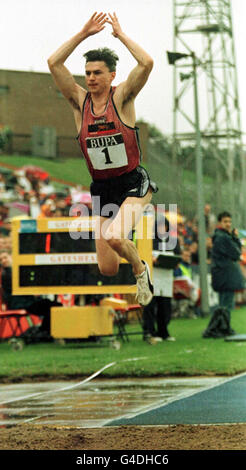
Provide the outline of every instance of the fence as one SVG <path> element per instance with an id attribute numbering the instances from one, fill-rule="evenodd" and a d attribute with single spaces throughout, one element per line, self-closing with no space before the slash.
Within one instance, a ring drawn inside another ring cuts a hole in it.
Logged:
<path id="1" fill-rule="evenodd" d="M 4 149 L 4 153 L 12 154 L 16 153 L 24 155 L 33 155 L 33 142 L 31 134 L 13 134 L 10 140 Z M 68 157 L 73 158 L 81 158 L 81 151 L 78 143 L 75 137 L 65 136 L 56 136 L 56 157 L 60 158 L 64 158 Z M 34 156 L 39 156 L 37 152 Z"/>
<path id="2" fill-rule="evenodd" d="M 188 217 L 193 218 L 197 212 L 197 189 L 195 167 L 192 171 L 186 167 L 185 163 L 179 160 L 179 164 L 175 165 L 172 162 L 171 157 L 162 150 L 160 145 L 153 140 L 148 141 L 147 154 L 147 167 L 151 178 L 157 183 L 159 190 L 154 197 L 154 203 L 171 204 L 177 204 L 180 211 Z M 218 188 L 214 172 L 214 177 L 211 176 L 211 171 L 204 171 L 204 175 L 203 182 L 205 203 L 211 204 L 212 210 L 216 215 L 222 211 L 230 209 L 230 205 L 229 197 L 231 189 L 230 183 L 222 177 L 221 183 Z M 236 226 L 243 228 L 243 210 L 236 206 Z M 235 201 L 239 201 L 241 194 L 241 184 L 236 182 L 233 189 L 234 193 Z M 219 192 L 219 198 L 216 197 L 216 191 Z M 208 162 L 206 162 L 205 169 L 208 167 Z"/>

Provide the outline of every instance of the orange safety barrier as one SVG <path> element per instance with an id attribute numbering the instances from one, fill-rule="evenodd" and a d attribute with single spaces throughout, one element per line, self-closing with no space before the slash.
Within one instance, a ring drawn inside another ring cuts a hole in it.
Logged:
<path id="1" fill-rule="evenodd" d="M 32 314 L 28 313 L 25 309 L 20 309 L 18 310 L 12 310 L 0 311 L 0 339 L 5 339 L 9 338 L 18 337 L 22 335 L 31 327 L 40 325 L 42 322 L 39 316 Z"/>

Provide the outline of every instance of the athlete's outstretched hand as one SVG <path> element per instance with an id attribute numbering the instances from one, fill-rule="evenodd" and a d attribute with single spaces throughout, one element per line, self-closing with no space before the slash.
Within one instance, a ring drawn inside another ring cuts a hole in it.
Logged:
<path id="1" fill-rule="evenodd" d="M 122 35 L 122 30 L 115 12 L 114 12 L 112 16 L 109 12 L 108 16 L 110 17 L 110 21 L 107 17 L 106 21 L 110 24 L 111 24 L 112 28 L 113 28 L 113 32 L 112 33 L 114 37 L 118 37 L 121 33 Z"/>
<path id="2" fill-rule="evenodd" d="M 87 37 L 92 35 L 96 34 L 101 31 L 106 27 L 104 26 L 107 20 L 107 15 L 104 13 L 97 13 L 96 11 L 85 25 L 84 24 L 83 31 Z"/>

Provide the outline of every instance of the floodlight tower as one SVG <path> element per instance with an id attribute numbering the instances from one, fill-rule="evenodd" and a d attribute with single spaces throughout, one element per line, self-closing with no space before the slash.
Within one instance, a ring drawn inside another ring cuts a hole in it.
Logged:
<path id="1" fill-rule="evenodd" d="M 235 54 L 230 0 L 173 0 L 173 13 L 174 35 L 173 48 L 174 52 L 190 54 L 195 53 L 197 60 L 197 78 L 200 115 L 200 129 L 202 144 L 208 150 L 207 154 L 214 158 L 217 182 L 214 197 L 216 210 L 221 208 L 221 190 L 224 180 L 222 175 L 226 175 L 229 185 L 227 210 L 231 210 L 237 221 L 243 221 L 237 217 L 243 214 L 243 205 L 245 201 L 245 163 L 242 148 L 242 140 Z M 174 107 L 173 111 L 173 164 L 177 164 L 177 157 L 176 153 L 177 143 L 195 141 L 195 132 L 196 126 L 192 102 L 193 78 L 188 65 L 185 61 L 176 61 L 174 65 L 173 84 Z M 241 202 L 241 210 L 235 207 L 235 186 L 238 188 L 237 202 Z M 234 185 L 235 178 L 240 179 L 240 184 Z"/>

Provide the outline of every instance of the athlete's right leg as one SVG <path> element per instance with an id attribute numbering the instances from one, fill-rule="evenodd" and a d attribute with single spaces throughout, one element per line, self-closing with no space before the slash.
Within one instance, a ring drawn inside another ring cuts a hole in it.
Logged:
<path id="1" fill-rule="evenodd" d="M 97 216 L 96 221 L 96 241 L 95 239 L 97 256 L 99 270 L 100 270 L 101 274 L 108 276 L 113 276 L 117 274 L 119 269 L 120 259 L 119 255 L 113 250 L 105 239 L 103 235 L 112 221 L 110 218 L 100 217 L 102 216 Z"/>

